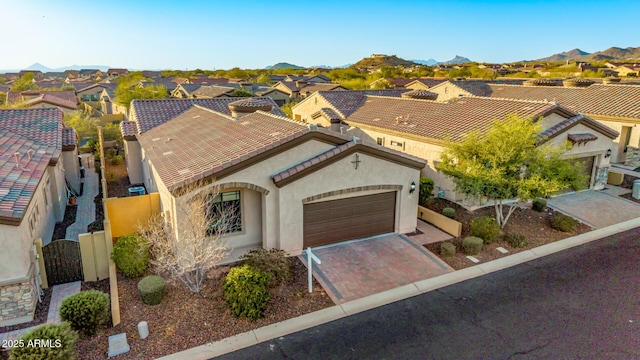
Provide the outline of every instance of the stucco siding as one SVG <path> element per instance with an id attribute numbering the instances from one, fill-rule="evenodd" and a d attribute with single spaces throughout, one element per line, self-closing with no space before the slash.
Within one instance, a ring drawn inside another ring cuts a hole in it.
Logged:
<path id="1" fill-rule="evenodd" d="M 63 151 L 62 154 L 61 159 L 65 177 L 69 182 L 72 188 L 76 191 L 80 192 L 80 178 L 77 147 L 73 150 Z"/>
<path id="2" fill-rule="evenodd" d="M 336 190 L 373 185 L 400 185 L 405 187 L 398 191 L 396 201 L 396 221 L 395 228 L 396 232 L 403 233 L 415 231 L 417 222 L 416 217 L 416 212 L 418 201 L 418 191 L 410 195 L 408 188 L 411 182 L 419 183 L 419 170 L 395 164 L 379 158 L 360 153 L 359 157 L 361 161 L 357 170 L 352 163 L 352 156 L 340 160 L 310 175 L 297 180 L 281 188 L 279 192 L 280 213 L 278 222 L 282 228 L 280 236 L 280 248 L 292 254 L 298 254 L 302 251 L 303 239 L 303 199 L 319 194 Z M 359 192 L 351 192 L 348 197 L 360 196 Z"/>
<path id="3" fill-rule="evenodd" d="M 316 93 L 314 93 L 298 104 L 293 107 L 292 111 L 294 120 L 298 116 L 300 117 L 300 121 L 312 123 L 316 123 L 322 120 L 316 119 L 317 120 L 311 119 L 311 115 L 319 110 L 323 108 L 332 108 L 331 104 Z"/>
<path id="4" fill-rule="evenodd" d="M 142 167 L 142 155 L 139 142 L 137 141 L 129 141 L 125 140 L 124 145 L 125 149 L 127 170 L 129 178 L 131 184 L 138 184 L 144 182 Z"/>

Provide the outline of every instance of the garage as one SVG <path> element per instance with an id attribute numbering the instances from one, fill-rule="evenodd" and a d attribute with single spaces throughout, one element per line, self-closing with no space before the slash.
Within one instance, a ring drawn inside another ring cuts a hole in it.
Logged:
<path id="1" fill-rule="evenodd" d="M 585 180 L 584 187 L 585 188 L 590 188 L 591 181 L 593 170 L 595 156 L 590 156 L 589 157 L 585 157 L 579 158 L 576 159 L 577 163 L 583 168 L 583 173 L 587 176 L 587 180 Z"/>
<path id="2" fill-rule="evenodd" d="M 304 248 L 331 244 L 348 240 L 393 232 L 395 228 L 395 214 L 396 192 L 386 192 L 379 194 L 355 197 L 309 204 L 305 204 L 303 217 L 304 229 Z"/>

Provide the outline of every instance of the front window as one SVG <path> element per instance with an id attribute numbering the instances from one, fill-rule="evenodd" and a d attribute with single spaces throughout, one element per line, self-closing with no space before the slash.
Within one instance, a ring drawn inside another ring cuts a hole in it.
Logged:
<path id="1" fill-rule="evenodd" d="M 224 192 L 216 195 L 213 199 L 209 198 L 209 210 L 208 215 L 211 220 L 207 234 L 208 235 L 215 235 L 239 232 L 242 231 L 241 216 L 241 203 L 240 190 L 236 191 Z"/>

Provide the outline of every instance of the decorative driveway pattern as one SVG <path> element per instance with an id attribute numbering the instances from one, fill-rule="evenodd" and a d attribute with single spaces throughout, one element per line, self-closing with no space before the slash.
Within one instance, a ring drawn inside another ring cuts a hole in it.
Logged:
<path id="1" fill-rule="evenodd" d="M 367 296 L 453 271 L 451 267 L 423 247 L 416 244 L 402 234 L 388 234 L 362 239 L 349 241 L 342 243 L 312 249 L 313 254 L 321 260 L 322 264 L 313 264 L 313 270 L 314 276 L 335 303 L 339 304 Z M 306 251 L 299 257 L 306 266 Z"/>
<path id="2" fill-rule="evenodd" d="M 600 228 L 615 224 L 635 218 L 640 217 L 640 205 L 633 202 L 604 192 L 592 190 L 586 190 L 580 192 L 558 196 L 548 200 L 548 205 L 554 209 L 571 216 L 584 223 L 594 228 Z"/>

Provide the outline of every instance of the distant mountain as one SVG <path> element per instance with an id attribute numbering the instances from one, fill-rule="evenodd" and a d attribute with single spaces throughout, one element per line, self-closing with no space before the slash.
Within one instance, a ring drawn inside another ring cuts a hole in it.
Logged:
<path id="1" fill-rule="evenodd" d="M 271 66 L 268 66 L 264 69 L 270 69 L 274 70 L 283 69 L 305 69 L 305 67 L 300 66 L 284 62 L 280 63 L 278 63 Z"/>
<path id="2" fill-rule="evenodd" d="M 548 62 L 574 60 L 594 61 L 607 60 L 635 60 L 640 59 L 640 47 L 630 47 L 626 48 L 612 47 L 605 50 L 592 53 L 585 52 L 579 49 L 574 49 L 569 51 L 556 54 L 543 58 L 535 60 L 534 61 Z"/>
<path id="3" fill-rule="evenodd" d="M 24 69 L 25 70 L 32 70 L 44 72 L 51 72 L 55 71 L 54 69 L 47 67 L 39 63 L 35 63 L 30 66 Z"/>
<path id="4" fill-rule="evenodd" d="M 43 72 L 43 73 L 48 72 L 63 72 L 67 70 L 94 69 L 97 69 L 101 71 L 106 71 L 111 67 L 103 65 L 73 65 L 64 67 L 56 68 L 50 68 L 42 64 L 38 63 L 34 63 L 28 67 L 21 69 L 6 69 L 0 70 L 0 73 L 11 72 L 17 72 L 21 70 L 37 70 Z"/>
<path id="5" fill-rule="evenodd" d="M 581 50 L 577 48 L 572 50 L 552 55 L 548 57 L 535 60 L 535 61 L 548 62 L 558 62 L 570 60 L 578 60 L 582 59 L 588 55 L 590 55 L 590 53 Z"/>
<path id="6" fill-rule="evenodd" d="M 471 60 L 465 57 L 462 57 L 458 55 L 457 55 L 452 59 L 447 61 L 441 62 L 438 64 L 448 65 L 465 63 L 472 62 Z"/>
<path id="7" fill-rule="evenodd" d="M 412 62 L 423 65 L 433 66 L 438 64 L 437 60 L 431 58 L 427 60 L 411 60 Z"/>
<path id="8" fill-rule="evenodd" d="M 361 60 L 350 66 L 353 68 L 378 68 L 386 66 L 396 67 L 395 66 L 411 67 L 419 64 L 400 58 L 395 55 L 374 54 L 370 57 L 361 59 Z"/>

